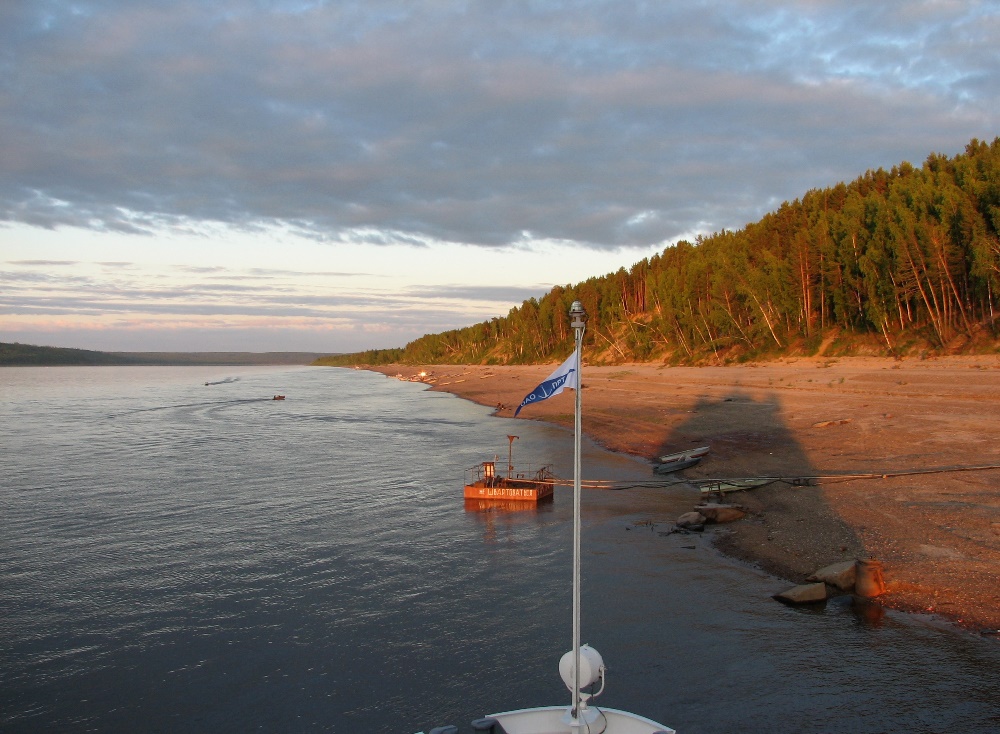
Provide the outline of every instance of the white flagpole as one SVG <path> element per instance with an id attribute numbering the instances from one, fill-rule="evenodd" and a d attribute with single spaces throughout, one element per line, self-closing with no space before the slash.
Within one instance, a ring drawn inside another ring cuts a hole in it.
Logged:
<path id="1" fill-rule="evenodd" d="M 582 345 L 586 324 L 586 312 L 579 301 L 574 301 L 570 309 L 571 325 L 575 333 L 576 361 L 575 419 L 574 430 L 574 470 L 573 579 L 573 623 L 574 687 L 571 715 L 575 724 L 579 725 L 579 711 L 581 699 L 580 673 L 581 665 L 580 653 L 581 625 L 580 619 L 581 599 L 581 436 L 582 429 L 581 410 L 581 396 L 583 384 L 581 371 L 582 361 Z"/>

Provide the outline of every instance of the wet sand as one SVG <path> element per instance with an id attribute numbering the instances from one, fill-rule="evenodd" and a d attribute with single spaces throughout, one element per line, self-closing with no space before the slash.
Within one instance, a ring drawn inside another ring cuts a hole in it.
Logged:
<path id="1" fill-rule="evenodd" d="M 744 520 L 718 528 L 715 544 L 722 550 L 796 583 L 823 565 L 846 559 L 876 557 L 884 563 L 888 589 L 883 604 L 908 611 L 937 614 L 972 630 L 1000 631 L 1000 358 L 993 356 L 900 360 L 866 358 L 792 359 L 733 367 L 667 367 L 656 363 L 584 368 L 584 432 L 609 449 L 647 458 L 708 444 L 712 451 L 700 464 L 678 475 L 690 479 L 774 476 L 796 479 L 726 496 L 750 512 Z M 426 370 L 434 388 L 489 406 L 503 406 L 497 414 L 510 418 L 521 399 L 555 368 L 550 366 L 386 366 L 376 371 L 408 377 Z M 518 419 L 547 421 L 572 428 L 573 394 L 569 392 L 523 409 Z"/>

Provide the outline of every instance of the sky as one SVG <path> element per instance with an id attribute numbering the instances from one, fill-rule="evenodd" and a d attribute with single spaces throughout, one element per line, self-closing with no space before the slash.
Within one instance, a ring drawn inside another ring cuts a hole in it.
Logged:
<path id="1" fill-rule="evenodd" d="M 531 296 L 629 266 L 682 240 L 741 227 L 805 193 L 906 161 L 919 165 L 931 152 L 954 156 L 973 138 L 992 141 L 1000 131 L 1000 2 L 869 0 L 472 1 L 146 0 L 4 0 L 0 5 L 0 341 L 119 351 L 310 351 L 328 353 L 400 346 L 417 337 L 502 316 Z"/>

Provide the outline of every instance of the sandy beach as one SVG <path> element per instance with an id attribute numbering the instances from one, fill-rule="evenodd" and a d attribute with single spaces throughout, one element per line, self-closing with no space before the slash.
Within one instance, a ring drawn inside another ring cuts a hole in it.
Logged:
<path id="1" fill-rule="evenodd" d="M 687 448 L 711 446 L 709 457 L 679 476 L 691 479 L 780 476 L 790 480 L 726 496 L 749 511 L 746 519 L 713 530 L 718 548 L 796 583 L 823 565 L 849 559 L 875 557 L 884 563 L 888 592 L 880 601 L 887 606 L 913 612 L 936 614 L 974 631 L 1000 631 L 1000 443 L 995 439 L 1000 420 L 1000 357 L 986 356 L 895 360 L 870 358 L 796 359 L 728 367 L 669 367 L 653 363 L 584 368 L 584 432 L 609 449 L 650 459 Z M 498 409 L 498 414 L 510 418 L 521 399 L 555 368 L 551 366 L 388 366 L 375 368 L 386 375 L 409 377 L 426 370 L 434 388 Z M 523 409 L 518 419 L 547 421 L 572 428 L 573 401 L 569 393 Z"/>

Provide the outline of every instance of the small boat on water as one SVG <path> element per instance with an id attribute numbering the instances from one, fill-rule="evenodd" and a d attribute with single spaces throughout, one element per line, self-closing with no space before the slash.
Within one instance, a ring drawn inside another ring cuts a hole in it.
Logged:
<path id="1" fill-rule="evenodd" d="M 464 493 L 467 508 L 470 500 L 487 501 L 516 501 L 520 503 L 534 503 L 553 497 L 556 477 L 547 465 L 535 470 L 518 470 L 513 465 L 513 443 L 520 437 L 508 434 L 509 448 L 508 460 L 505 472 L 498 472 L 498 457 L 491 461 L 487 461 L 466 470 Z"/>
<path id="2" fill-rule="evenodd" d="M 285 400 L 285 396 L 283 395 L 274 395 L 272 399 L 273 400 L 277 401 L 278 400 Z"/>
<path id="3" fill-rule="evenodd" d="M 705 446 L 662 456 L 658 458 L 659 463 L 654 467 L 654 472 L 661 474 L 670 473 L 694 466 L 700 462 L 703 457 L 709 453 L 710 448 L 706 446 Z"/>
<path id="4" fill-rule="evenodd" d="M 606 669 L 601 655 L 589 645 L 581 645 L 581 537 L 582 533 L 581 510 L 581 391 L 575 387 L 573 540 L 572 629 L 573 647 L 559 659 L 559 673 L 570 694 L 570 700 L 562 705 L 518 709 L 492 714 L 472 722 L 473 731 L 490 734 L 675 734 L 674 730 L 645 717 L 621 710 L 595 706 L 592 700 L 604 692 Z M 570 310 L 571 326 L 574 330 L 576 343 L 575 372 L 579 379 L 581 364 L 580 356 L 587 315 L 579 301 L 575 301 Z M 431 734 L 458 734 L 458 727 L 448 725 L 430 729 Z M 483 462 L 483 474 L 492 463 L 493 482 L 497 483 L 496 462 Z M 545 478 L 536 478 L 529 481 L 547 483 Z"/>
<path id="5" fill-rule="evenodd" d="M 516 471 L 509 465 L 505 475 L 497 473 L 497 461 L 487 461 L 467 470 L 467 477 L 464 488 L 464 496 L 466 500 L 515 500 L 519 502 L 536 502 L 553 497 L 555 476 L 551 472 L 549 467 L 545 466 L 532 473 L 523 471 Z"/>

